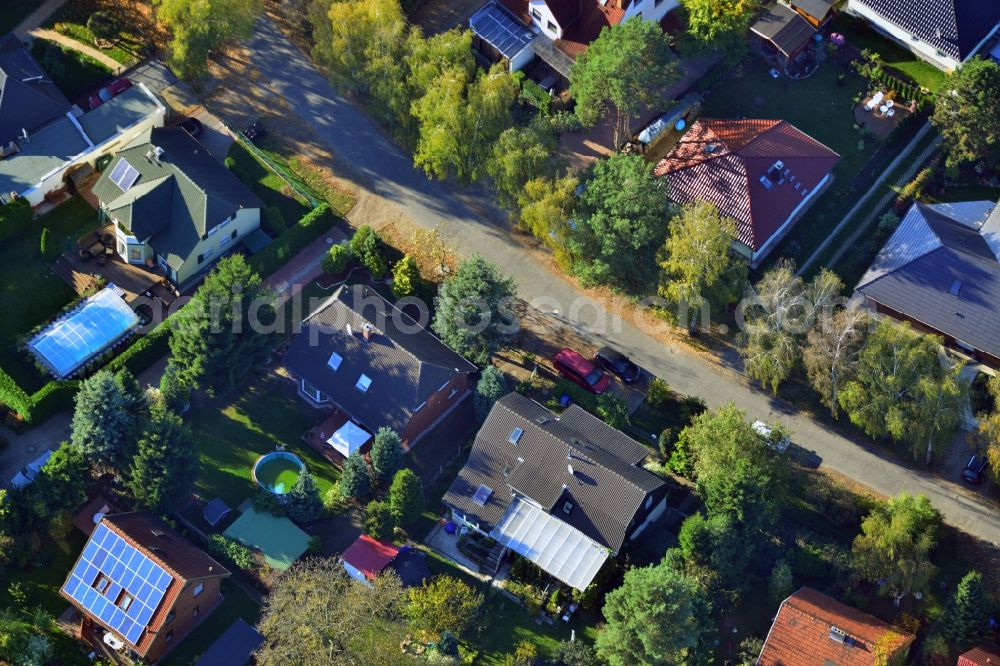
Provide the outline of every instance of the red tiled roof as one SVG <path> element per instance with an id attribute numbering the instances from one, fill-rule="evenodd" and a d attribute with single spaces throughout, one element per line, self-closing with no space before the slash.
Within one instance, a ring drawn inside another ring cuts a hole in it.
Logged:
<path id="1" fill-rule="evenodd" d="M 992 643 L 984 643 L 975 647 L 960 655 L 957 662 L 957 666 L 1000 666 L 1000 646 Z"/>
<path id="2" fill-rule="evenodd" d="M 747 119 L 740 120 L 698 119 L 687 131 L 675 147 L 654 169 L 654 175 L 667 177 L 671 199 L 681 203 L 703 200 L 715 203 L 721 215 L 734 218 L 738 231 L 737 240 L 755 251 L 761 248 L 786 220 L 807 195 L 829 174 L 840 159 L 838 154 L 785 121 L 779 120 Z M 782 171 L 789 172 L 783 184 L 766 188 L 760 180 L 778 159 L 784 163 Z"/>
<path id="3" fill-rule="evenodd" d="M 888 633 L 891 637 L 890 645 L 894 654 L 909 647 L 915 637 L 899 630 L 864 612 L 841 603 L 813 589 L 804 587 L 783 602 L 773 623 L 758 661 L 758 666 L 824 666 L 831 663 L 841 666 L 871 666 L 875 662 L 873 648 L 877 641 Z M 854 644 L 835 641 L 830 636 L 832 626 L 842 630 Z"/>
<path id="4" fill-rule="evenodd" d="M 572 24 L 559 23 L 563 28 L 563 37 L 555 41 L 555 45 L 566 54 L 575 59 L 598 37 L 604 28 L 619 24 L 624 16 L 624 10 L 617 7 L 613 1 L 609 1 L 603 6 L 596 0 L 582 0 L 582 6 L 579 13 L 579 18 Z M 548 0 L 547 5 L 555 12 L 553 8 L 554 0 Z"/>
<path id="5" fill-rule="evenodd" d="M 374 579 L 391 563 L 400 550 L 390 543 L 383 542 L 363 534 L 342 554 L 342 559 L 346 562 L 362 572 L 368 579 Z"/>

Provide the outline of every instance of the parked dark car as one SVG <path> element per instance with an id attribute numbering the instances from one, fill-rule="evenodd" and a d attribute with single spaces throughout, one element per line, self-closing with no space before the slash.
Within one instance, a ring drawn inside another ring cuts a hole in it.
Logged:
<path id="1" fill-rule="evenodd" d="M 184 130 L 192 137 L 197 137 L 201 135 L 203 131 L 203 125 L 197 118 L 186 118 L 178 124 Z"/>
<path id="2" fill-rule="evenodd" d="M 132 86 L 132 82 L 125 76 L 114 81 L 90 96 L 88 100 L 89 106 L 91 110 L 96 108 Z"/>
<path id="3" fill-rule="evenodd" d="M 971 484 L 978 484 L 982 482 L 984 478 L 987 465 L 987 461 L 985 456 L 973 454 L 962 472 L 963 480 Z"/>
<path id="4" fill-rule="evenodd" d="M 244 129 L 243 133 L 249 141 L 254 141 L 266 135 L 266 131 L 262 124 L 259 121 L 255 121 Z"/>
<path id="5" fill-rule="evenodd" d="M 565 348 L 556 354 L 553 360 L 554 366 L 564 377 L 577 384 L 586 390 L 595 394 L 602 394 L 610 387 L 611 379 L 589 360 L 574 350 Z"/>
<path id="6" fill-rule="evenodd" d="M 641 371 L 639 367 L 626 356 L 614 349 L 606 346 L 598 350 L 593 360 L 597 366 L 615 375 L 624 383 L 632 383 L 640 379 L 641 375 Z"/>

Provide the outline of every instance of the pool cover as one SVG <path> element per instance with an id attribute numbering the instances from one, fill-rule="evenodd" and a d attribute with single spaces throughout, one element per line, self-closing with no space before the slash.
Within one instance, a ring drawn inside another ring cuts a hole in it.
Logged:
<path id="1" fill-rule="evenodd" d="M 92 358 L 105 350 L 139 324 L 139 318 L 113 288 L 108 287 L 83 301 L 77 308 L 51 324 L 31 340 L 27 345 L 33 354 L 60 379 L 67 377 Z"/>

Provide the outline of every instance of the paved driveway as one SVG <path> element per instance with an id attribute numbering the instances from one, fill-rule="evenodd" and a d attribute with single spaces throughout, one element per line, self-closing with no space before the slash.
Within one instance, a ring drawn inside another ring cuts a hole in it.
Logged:
<path id="1" fill-rule="evenodd" d="M 667 347 L 580 293 L 573 286 L 536 262 L 511 239 L 504 226 L 494 221 L 479 201 L 475 209 L 460 195 L 439 182 L 428 180 L 412 163 L 362 112 L 335 92 L 327 81 L 269 20 L 262 20 L 248 47 L 254 62 L 273 92 L 284 97 L 296 114 L 330 145 L 341 165 L 350 167 L 367 188 L 399 206 L 417 224 L 433 228 L 445 221 L 448 240 L 463 254 L 481 253 L 517 279 L 520 295 L 538 309 L 550 313 L 598 344 L 610 342 L 627 351 L 641 366 L 662 377 L 681 393 L 701 396 L 712 408 L 731 401 L 746 411 L 751 419 L 774 420 L 778 418 L 793 431 L 796 444 L 815 454 L 820 463 L 888 496 L 904 490 L 928 495 L 950 524 L 993 543 L 1000 543 L 1000 515 L 994 506 L 967 492 L 961 485 L 942 480 L 927 472 L 903 468 L 862 444 L 856 443 L 797 413 L 794 407 L 746 385 L 724 363 L 734 364 L 731 358 L 708 362 L 677 347 Z"/>

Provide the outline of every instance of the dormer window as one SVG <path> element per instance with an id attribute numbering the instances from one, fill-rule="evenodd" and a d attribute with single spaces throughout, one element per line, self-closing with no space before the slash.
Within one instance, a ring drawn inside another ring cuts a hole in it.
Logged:
<path id="1" fill-rule="evenodd" d="M 359 390 L 364 393 L 368 390 L 371 385 L 372 381 L 367 375 L 361 374 L 355 386 Z"/>
<path id="2" fill-rule="evenodd" d="M 331 370 L 336 371 L 340 366 L 343 360 L 341 356 L 334 351 L 329 357 L 327 365 Z"/>
<path id="3" fill-rule="evenodd" d="M 562 510 L 564 514 L 570 514 L 573 509 L 574 505 L 571 502 L 568 501 L 564 502 Z"/>

